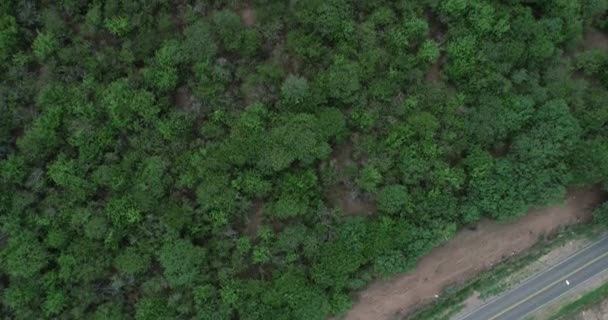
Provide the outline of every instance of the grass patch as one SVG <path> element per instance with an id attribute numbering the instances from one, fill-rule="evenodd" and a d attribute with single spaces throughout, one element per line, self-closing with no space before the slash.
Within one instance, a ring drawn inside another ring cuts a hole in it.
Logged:
<path id="1" fill-rule="evenodd" d="M 608 297 L 608 283 L 606 283 L 601 286 L 585 294 L 579 299 L 568 304 L 562 307 L 554 314 L 547 319 L 549 320 L 556 320 L 569 319 L 573 316 L 581 311 L 599 303 Z"/>
<path id="2" fill-rule="evenodd" d="M 428 306 L 421 309 L 408 317 L 408 319 L 415 320 L 435 320 L 446 319 L 460 311 L 464 307 L 463 302 L 475 293 L 479 291 L 481 299 L 501 293 L 510 287 L 510 283 L 507 281 L 508 277 L 516 272 L 520 271 L 545 254 L 571 240 L 586 238 L 593 239 L 600 235 L 603 229 L 592 223 L 586 223 L 566 227 L 561 231 L 554 234 L 538 242 L 527 251 L 511 258 L 502 263 L 497 265 L 490 269 L 481 273 L 474 278 L 462 285 L 447 288 L 436 302 Z"/>

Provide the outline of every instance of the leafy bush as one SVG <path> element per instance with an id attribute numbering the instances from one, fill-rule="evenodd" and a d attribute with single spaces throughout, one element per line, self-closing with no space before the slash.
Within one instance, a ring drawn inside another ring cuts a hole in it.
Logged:
<path id="1" fill-rule="evenodd" d="M 295 1 L 291 4 L 274 1 L 199 1 L 190 5 L 165 1 L 63 1 L 0 1 L 0 309 L 6 319 L 322 319 L 338 317 L 352 306 L 352 293 L 376 278 L 410 270 L 428 250 L 452 237 L 459 226 L 476 223 L 482 216 L 506 221 L 524 215 L 527 209 L 562 200 L 568 185 L 607 184 L 608 72 L 606 54 L 581 43 L 587 28 L 595 28 L 593 36 L 606 36 L 606 6 L 600 1 L 562 1 L 541 3 L 455 0 L 430 2 L 323 0 Z M 605 223 L 604 205 L 596 210 L 595 220 Z"/>

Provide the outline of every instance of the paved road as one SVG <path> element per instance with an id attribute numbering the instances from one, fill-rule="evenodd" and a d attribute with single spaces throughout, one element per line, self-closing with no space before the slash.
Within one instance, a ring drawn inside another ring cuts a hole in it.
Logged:
<path id="1" fill-rule="evenodd" d="M 469 314 L 455 318 L 459 320 L 514 320 L 523 319 L 535 311 L 601 272 L 608 269 L 608 237 L 604 237 L 584 248 L 557 264 L 526 280 L 521 284 Z"/>

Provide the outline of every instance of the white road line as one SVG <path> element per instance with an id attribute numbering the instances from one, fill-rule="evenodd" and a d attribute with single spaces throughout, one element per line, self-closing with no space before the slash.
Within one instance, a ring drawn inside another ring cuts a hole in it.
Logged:
<path id="1" fill-rule="evenodd" d="M 541 276 L 565 263 L 582 254 L 588 250 L 593 246 L 607 239 L 608 238 L 608 234 L 606 234 L 596 241 L 589 244 L 578 251 L 569 256 L 563 260 L 552 266 L 547 269 L 540 272 L 525 280 L 516 286 L 501 294 L 494 297 L 484 304 L 476 309 L 471 311 L 466 314 L 453 320 L 462 320 L 477 312 L 501 298 L 522 287 L 528 283 L 536 279 Z"/>

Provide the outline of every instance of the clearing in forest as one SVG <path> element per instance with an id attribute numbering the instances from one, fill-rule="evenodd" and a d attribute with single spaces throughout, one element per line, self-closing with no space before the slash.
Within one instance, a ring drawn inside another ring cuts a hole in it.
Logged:
<path id="1" fill-rule="evenodd" d="M 569 190 L 564 204 L 541 209 L 531 210 L 527 215 L 516 221 L 507 224 L 489 220 L 482 220 L 475 230 L 463 229 L 450 241 L 444 245 L 435 249 L 428 255 L 422 258 L 414 271 L 396 276 L 392 278 L 375 282 L 359 293 L 357 300 L 344 319 L 348 320 L 383 319 L 394 319 L 410 313 L 417 307 L 434 299 L 434 295 L 439 294 L 448 286 L 464 282 L 480 272 L 500 262 L 512 254 L 517 254 L 531 247 L 541 237 L 556 231 L 564 226 L 591 219 L 590 210 L 603 200 L 604 196 L 603 192 L 597 188 Z"/>

